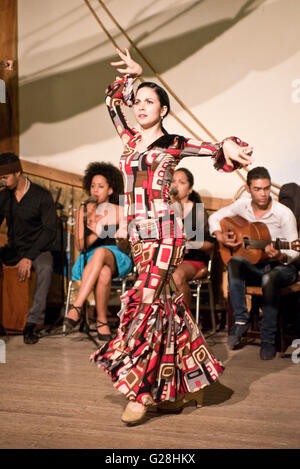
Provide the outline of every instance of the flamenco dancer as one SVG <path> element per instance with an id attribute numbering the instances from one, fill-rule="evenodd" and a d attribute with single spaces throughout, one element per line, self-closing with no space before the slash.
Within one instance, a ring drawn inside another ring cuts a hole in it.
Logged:
<path id="1" fill-rule="evenodd" d="M 131 58 L 128 48 L 123 52 L 116 48 L 121 61 L 111 63 L 123 77 L 117 78 L 107 90 L 106 102 L 110 115 L 124 146 L 119 166 L 124 176 L 126 215 L 126 236 L 128 230 L 132 256 L 139 275 L 133 287 L 121 297 L 122 307 L 119 313 L 120 323 L 117 336 L 94 353 L 91 358 L 110 375 L 115 387 L 129 400 L 121 419 L 126 425 L 135 425 L 143 421 L 149 406 L 155 405 L 162 411 L 179 411 L 191 400 L 201 407 L 203 388 L 216 381 L 224 368 L 209 349 L 182 296 L 177 294 L 172 274 L 183 258 L 185 242 L 181 218 L 175 215 L 170 203 L 169 188 L 175 168 L 182 158 L 211 156 L 217 170 L 230 171 L 251 164 L 252 148 L 235 137 L 214 144 L 187 139 L 181 136 L 168 134 L 161 123 L 170 110 L 169 98 L 164 89 L 152 82 L 144 82 L 139 85 L 134 96 L 133 88 L 134 80 L 142 74 L 142 67 Z M 139 129 L 129 127 L 122 111 L 121 103 L 132 107 Z"/>

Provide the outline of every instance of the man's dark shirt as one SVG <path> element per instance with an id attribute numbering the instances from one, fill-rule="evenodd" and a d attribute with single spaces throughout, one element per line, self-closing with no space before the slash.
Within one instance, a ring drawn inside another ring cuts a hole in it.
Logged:
<path id="1" fill-rule="evenodd" d="M 5 217 L 8 229 L 8 243 L 1 254 L 4 264 L 13 265 L 19 262 L 24 257 L 33 260 L 41 254 L 41 252 L 49 250 L 57 235 L 57 218 L 55 206 L 52 196 L 47 190 L 36 184 L 31 182 L 29 189 L 19 202 L 17 200 L 13 191 L 5 189 L 0 192 L 0 226 Z"/>

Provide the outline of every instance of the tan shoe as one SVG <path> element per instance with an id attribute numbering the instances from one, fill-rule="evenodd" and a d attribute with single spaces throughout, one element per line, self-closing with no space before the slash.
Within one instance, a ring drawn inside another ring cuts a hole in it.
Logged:
<path id="1" fill-rule="evenodd" d="M 179 413 L 183 410 L 184 404 L 183 399 L 184 395 L 180 395 L 175 401 L 164 401 L 160 402 L 157 406 L 158 411 L 165 413 Z"/>
<path id="2" fill-rule="evenodd" d="M 203 403 L 203 389 L 195 392 L 190 392 L 182 395 L 177 399 L 173 402 L 169 401 L 164 401 L 158 404 L 157 407 L 158 410 L 164 413 L 180 413 L 185 406 L 190 402 L 195 402 L 197 408 L 202 407 Z"/>
<path id="3" fill-rule="evenodd" d="M 141 405 L 137 406 L 136 405 L 136 401 L 130 401 L 127 405 L 123 413 L 121 418 L 122 422 L 129 426 L 132 426 L 143 422 L 145 416 L 147 412 L 147 407 L 139 403 L 137 403 Z"/>
<path id="4" fill-rule="evenodd" d="M 184 394 L 183 399 L 183 404 L 186 404 L 190 402 L 195 402 L 197 408 L 199 408 L 203 406 L 203 400 L 204 394 L 203 389 L 198 390 L 200 391 L 192 392 Z"/>

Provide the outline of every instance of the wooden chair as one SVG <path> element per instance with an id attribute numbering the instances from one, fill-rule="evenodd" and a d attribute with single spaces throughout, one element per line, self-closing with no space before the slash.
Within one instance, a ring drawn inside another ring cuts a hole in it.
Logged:
<path id="1" fill-rule="evenodd" d="M 286 311 L 285 308 L 286 300 L 287 296 L 294 295 L 300 295 L 300 271 L 298 275 L 298 280 L 293 284 L 286 287 L 281 288 L 280 293 L 281 298 L 280 301 L 278 319 L 279 345 L 279 350 L 282 356 L 284 356 L 286 342 L 285 337 L 285 315 Z M 258 322 L 250 315 L 251 326 L 250 329 L 246 334 L 246 338 L 254 338 L 252 339 L 260 338 L 260 331 L 258 328 Z M 229 292 L 228 291 L 227 308 L 228 331 L 228 335 L 234 323 L 234 318 L 232 304 L 231 304 Z M 257 286 L 246 286 L 246 295 L 251 295 L 251 297 L 262 297 L 262 288 Z M 297 312 L 300 314 L 300 311 Z"/>

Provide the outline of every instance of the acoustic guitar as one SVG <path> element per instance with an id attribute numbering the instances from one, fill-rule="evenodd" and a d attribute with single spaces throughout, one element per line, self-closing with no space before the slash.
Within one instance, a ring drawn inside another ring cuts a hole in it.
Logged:
<path id="1" fill-rule="evenodd" d="M 222 260 L 226 265 L 232 256 L 241 256 L 249 260 L 253 265 L 263 261 L 268 258 L 263 249 L 269 244 L 272 243 L 277 250 L 284 249 L 291 249 L 300 252 L 300 239 L 290 242 L 277 239 L 272 242 L 268 226 L 262 222 L 249 222 L 241 216 L 236 216 L 232 217 L 226 217 L 222 219 L 220 223 L 222 232 L 232 231 L 236 235 L 237 241 L 241 241 L 242 244 L 236 248 L 229 248 L 221 243 L 219 243 L 219 249 Z"/>

